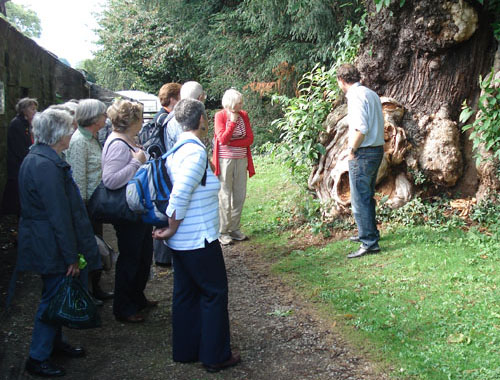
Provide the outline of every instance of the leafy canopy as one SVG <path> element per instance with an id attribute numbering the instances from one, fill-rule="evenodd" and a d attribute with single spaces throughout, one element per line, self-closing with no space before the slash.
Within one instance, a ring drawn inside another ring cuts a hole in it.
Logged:
<path id="1" fill-rule="evenodd" d="M 36 13 L 27 6 L 20 5 L 9 1 L 5 4 L 7 16 L 6 19 L 12 24 L 20 31 L 28 37 L 32 38 L 34 37 L 39 38 L 41 35 L 41 23 L 39 18 Z M 0 17 L 5 18 L 1 13 Z"/>

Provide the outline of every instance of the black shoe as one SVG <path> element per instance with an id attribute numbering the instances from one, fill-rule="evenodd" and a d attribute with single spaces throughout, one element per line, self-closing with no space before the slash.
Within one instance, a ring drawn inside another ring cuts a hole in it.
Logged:
<path id="1" fill-rule="evenodd" d="M 104 301 L 105 300 L 111 299 L 114 297 L 114 293 L 112 292 L 106 292 L 101 289 L 98 288 L 92 292 L 93 297 L 98 300 Z"/>
<path id="2" fill-rule="evenodd" d="M 232 354 L 230 358 L 229 359 L 222 363 L 213 365 L 203 364 L 207 372 L 218 372 L 222 370 L 236 365 L 241 362 L 241 358 L 239 353 L 235 352 L 237 353 Z"/>
<path id="3" fill-rule="evenodd" d="M 35 360 L 30 357 L 26 362 L 25 368 L 28 373 L 35 376 L 50 377 L 60 377 L 65 375 L 65 370 L 61 367 L 55 365 L 51 363 L 48 360 L 42 361 Z"/>
<path id="4" fill-rule="evenodd" d="M 352 236 L 348 239 L 352 242 L 356 242 L 360 243 L 361 242 L 358 236 Z"/>
<path id="5" fill-rule="evenodd" d="M 85 355 L 85 350 L 81 347 L 74 347 L 69 344 L 65 342 L 60 342 L 56 344 L 54 344 L 53 353 L 53 354 L 57 354 L 68 357 L 73 358 L 77 358 L 84 357 Z"/>
<path id="6" fill-rule="evenodd" d="M 346 257 L 350 259 L 354 258 L 358 258 L 363 256 L 367 254 L 375 254 L 380 252 L 380 248 L 379 247 L 371 248 L 367 248 L 361 247 L 356 251 L 351 253 Z"/>

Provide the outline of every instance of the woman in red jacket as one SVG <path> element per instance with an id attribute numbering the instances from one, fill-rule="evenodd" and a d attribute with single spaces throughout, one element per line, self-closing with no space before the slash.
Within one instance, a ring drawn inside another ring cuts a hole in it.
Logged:
<path id="1" fill-rule="evenodd" d="M 248 115 L 242 108 L 243 102 L 242 94 L 234 89 L 228 89 L 222 99 L 222 105 L 224 109 L 215 114 L 215 140 L 213 156 L 213 163 L 215 167 L 215 174 L 221 182 L 221 188 L 219 194 L 220 234 L 219 240 L 222 245 L 228 245 L 234 240 L 244 240 L 248 238 L 240 231 L 241 214 L 246 194 L 247 170 L 251 178 L 255 173 L 250 148 L 254 138 Z"/>

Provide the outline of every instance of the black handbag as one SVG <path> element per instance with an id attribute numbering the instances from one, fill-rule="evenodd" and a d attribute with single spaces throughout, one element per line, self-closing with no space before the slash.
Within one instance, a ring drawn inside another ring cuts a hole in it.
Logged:
<path id="1" fill-rule="evenodd" d="M 68 276 L 63 278 L 53 298 L 51 299 L 47 308 L 42 315 L 41 320 L 47 324 L 60 325 L 75 329 L 87 329 L 100 327 L 102 323 L 97 307 L 88 292 L 77 278 Z"/>
<path id="2" fill-rule="evenodd" d="M 89 217 L 96 222 L 116 224 L 131 222 L 138 222 L 140 217 L 129 208 L 126 199 L 126 185 L 118 189 L 113 190 L 107 189 L 102 181 L 101 181 L 90 198 L 88 204 Z M 122 139 L 116 138 L 107 145 L 109 146 L 116 141 L 122 141 L 132 150 L 134 149 Z"/>
<path id="3" fill-rule="evenodd" d="M 120 188 L 115 190 L 111 190 L 105 187 L 102 181 L 101 182 L 92 194 L 88 204 L 89 217 L 93 220 L 102 223 L 106 223 L 117 224 L 127 222 L 135 222 L 139 221 L 139 216 L 132 211 L 128 206 L 126 199 L 126 186 Z"/>

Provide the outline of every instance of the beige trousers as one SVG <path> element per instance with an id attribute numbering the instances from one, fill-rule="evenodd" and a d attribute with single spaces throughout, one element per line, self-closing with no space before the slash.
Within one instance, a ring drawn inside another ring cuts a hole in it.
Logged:
<path id="1" fill-rule="evenodd" d="M 221 188 L 219 192 L 219 205 L 220 227 L 220 233 L 226 234 L 232 231 L 238 231 L 240 228 L 241 214 L 246 195 L 247 173 L 247 167 L 248 163 L 247 158 L 239 159 L 229 159 L 219 158 L 220 170 L 219 180 L 221 184 Z"/>

